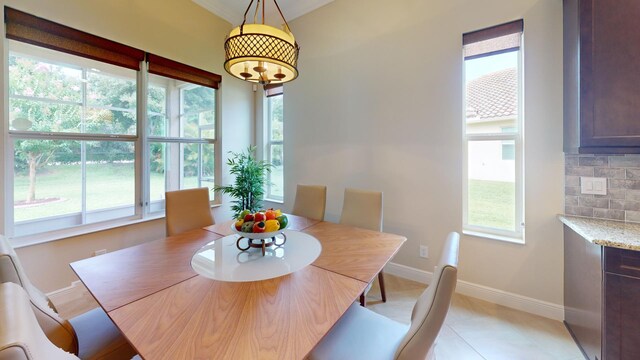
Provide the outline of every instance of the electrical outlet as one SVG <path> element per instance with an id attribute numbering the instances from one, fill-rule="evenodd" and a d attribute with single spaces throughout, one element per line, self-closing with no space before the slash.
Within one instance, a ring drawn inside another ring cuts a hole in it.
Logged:
<path id="1" fill-rule="evenodd" d="M 424 245 L 420 245 L 419 252 L 419 256 L 422 258 L 428 258 L 428 246 Z"/>
<path id="2" fill-rule="evenodd" d="M 97 256 L 106 254 L 107 252 L 107 250 L 105 249 L 99 249 L 101 250 L 97 250 L 93 252 L 93 256 Z"/>
<path id="3" fill-rule="evenodd" d="M 581 190 L 581 194 L 586 194 L 607 195 L 607 178 L 589 177 L 580 177 Z"/>

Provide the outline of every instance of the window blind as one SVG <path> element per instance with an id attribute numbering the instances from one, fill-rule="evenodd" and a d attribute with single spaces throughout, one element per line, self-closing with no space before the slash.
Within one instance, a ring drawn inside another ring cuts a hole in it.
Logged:
<path id="1" fill-rule="evenodd" d="M 465 60 L 487 56 L 517 50 L 520 48 L 524 25 L 522 19 L 463 34 L 463 42 L 464 56 Z"/>
<path id="2" fill-rule="evenodd" d="M 283 85 L 281 84 L 266 84 L 268 85 L 264 85 L 265 97 L 270 97 L 280 95 L 284 94 L 283 93 Z"/>
<path id="3" fill-rule="evenodd" d="M 148 69 L 149 73 L 163 76 L 204 86 L 216 89 L 218 89 L 222 79 L 220 75 L 203 70 L 184 64 L 153 54 L 147 53 L 147 60 L 149 65 Z"/>
<path id="4" fill-rule="evenodd" d="M 4 7 L 6 38 L 14 40 L 29 43 L 34 45 L 83 57 L 139 71 L 139 64 L 144 58 L 145 53 L 141 50 L 56 23 L 9 7 Z"/>

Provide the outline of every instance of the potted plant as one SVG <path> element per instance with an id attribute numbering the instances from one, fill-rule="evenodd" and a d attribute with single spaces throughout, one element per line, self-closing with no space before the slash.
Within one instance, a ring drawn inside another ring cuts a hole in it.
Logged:
<path id="1" fill-rule="evenodd" d="M 238 217 L 243 210 L 248 210 L 253 213 L 261 209 L 264 195 L 264 185 L 266 178 L 266 173 L 271 171 L 272 165 L 265 161 L 260 161 L 255 158 L 256 146 L 249 146 L 245 152 L 236 153 L 234 152 L 228 152 L 231 156 L 227 161 L 227 165 L 229 165 L 231 174 L 235 175 L 235 179 L 234 184 L 225 186 L 215 186 L 214 191 L 229 195 L 233 198 L 231 209 L 234 213 L 234 217 Z"/>

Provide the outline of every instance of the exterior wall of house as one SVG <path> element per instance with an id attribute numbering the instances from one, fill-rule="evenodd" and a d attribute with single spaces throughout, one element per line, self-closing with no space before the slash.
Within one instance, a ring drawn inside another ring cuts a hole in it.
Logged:
<path id="1" fill-rule="evenodd" d="M 504 119 L 506 120 L 488 121 L 473 121 L 467 123 L 467 133 L 496 133 L 498 134 L 503 132 L 505 128 L 514 127 L 515 125 L 515 119 Z"/>
<path id="2" fill-rule="evenodd" d="M 513 153 L 514 146 L 513 142 L 493 141 L 485 141 L 481 142 L 474 142 L 469 144 L 469 155 L 474 161 L 469 161 L 468 175 L 470 179 L 481 180 L 511 182 L 515 182 L 515 160 L 509 156 L 509 152 Z M 498 134 L 504 131 L 504 128 L 515 127 L 515 120 L 502 120 L 500 121 L 488 121 L 468 123 L 466 128 L 468 133 L 494 133 Z"/>
<path id="3" fill-rule="evenodd" d="M 345 186 L 384 191 L 384 230 L 408 236 L 408 240 L 393 262 L 432 272 L 448 231 L 462 231 L 462 126 L 463 122 L 462 33 L 524 17 L 525 154 L 525 199 L 526 243 L 522 245 L 465 235 L 461 243 L 459 279 L 472 283 L 556 304 L 563 302 L 563 256 L 562 227 L 555 215 L 563 211 L 562 94 L 562 24 L 562 2 L 554 0 L 481 1 L 459 0 L 420 1 L 416 0 L 337 0 L 289 23 L 301 47 L 299 79 L 285 86 L 285 210 L 292 206 L 297 183 L 328 185 L 326 220 L 339 220 Z M 419 245 L 429 245 L 430 259 L 419 258 Z"/>
<path id="4" fill-rule="evenodd" d="M 469 157 L 474 160 L 469 162 L 468 174 L 469 179 L 480 180 L 510 182 L 515 182 L 515 160 L 503 158 L 503 152 L 508 152 L 503 149 L 503 141 L 484 141 L 482 142 L 474 142 L 469 144 Z M 504 146 L 510 146 L 505 143 Z"/>
<path id="5" fill-rule="evenodd" d="M 222 173 L 226 175 L 225 162 L 227 152 L 244 150 L 253 141 L 253 110 L 254 96 L 249 84 L 226 76 L 223 67 L 223 41 L 232 25 L 189 0 L 173 0 L 169 1 L 139 0 L 90 1 L 82 0 L 0 0 L 1 7 L 8 6 L 81 30 L 119 42 L 181 62 L 223 75 L 223 80 L 219 94 L 221 98 L 222 144 L 223 156 Z M 36 285 L 46 292 L 65 287 L 77 279 L 69 267 L 69 263 L 92 255 L 93 251 L 101 249 L 114 250 L 163 237 L 165 233 L 165 221 L 161 219 L 85 235 L 72 237 L 17 249 L 18 253 L 28 273 Z M 222 220 L 231 214 L 225 206 L 214 210 L 215 217 Z M 0 187 L 5 188 L 5 177 L 14 175 L 4 173 L 4 166 L 0 163 Z M 0 147 L 1 160 L 6 158 L 4 147 Z M 0 101 L 0 108 L 6 109 L 4 96 Z M 0 57 L 0 65 L 4 68 L 5 57 Z M 4 42 L 0 42 L 0 50 L 6 51 Z M 0 72 L 0 80 L 4 83 L 4 74 Z M 0 203 L 5 204 L 0 190 Z M 231 181 L 225 175 L 223 182 Z M 0 124 L 0 130 L 4 123 L 4 119 Z"/>

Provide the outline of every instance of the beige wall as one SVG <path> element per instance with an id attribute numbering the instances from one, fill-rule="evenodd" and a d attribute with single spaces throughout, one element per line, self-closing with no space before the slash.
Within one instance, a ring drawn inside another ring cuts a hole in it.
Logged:
<path id="1" fill-rule="evenodd" d="M 437 0 L 433 1 L 411 0 L 338 0 L 294 21 L 291 26 L 301 47 L 299 79 L 285 86 L 285 167 L 286 209 L 291 207 L 297 183 L 315 183 L 328 185 L 327 220 L 338 220 L 345 186 L 384 190 L 384 228 L 388 231 L 406 235 L 409 239 L 393 261 L 431 272 L 448 231 L 461 231 L 462 205 L 462 78 L 461 33 L 521 18 L 525 24 L 525 58 L 526 244 L 522 245 L 466 236 L 462 240 L 460 260 L 460 278 L 474 283 L 558 304 L 562 303 L 563 250 L 561 225 L 554 217 L 563 207 L 562 106 L 562 2 L 558 0 Z M 420 244 L 429 245 L 431 258 L 426 260 L 417 257 Z"/>
<path id="2" fill-rule="evenodd" d="M 410 238 L 394 262 L 430 271 L 447 232 L 461 228 L 462 92 L 460 35 L 464 32 L 523 17 L 525 22 L 526 231 L 526 246 L 470 237 L 463 237 L 460 279 L 554 303 L 562 303 L 562 232 L 554 215 L 562 211 L 562 86 L 561 0 L 484 0 L 440 0 L 427 2 L 418 0 L 338 0 L 294 21 L 291 25 L 301 46 L 300 78 L 286 86 L 285 110 L 286 208 L 291 207 L 296 183 L 321 183 L 329 185 L 327 220 L 338 220 L 344 186 L 384 190 L 385 194 L 385 229 Z M 253 94 L 249 85 L 224 76 L 222 42 L 231 25 L 187 0 L 164 1 L 140 0 L 39 0 L 0 0 L 9 6 L 223 75 L 222 98 L 223 152 L 245 148 L 253 139 Z M 160 220 L 19 249 L 19 254 L 34 282 L 46 292 L 69 285 L 75 278 L 67 263 L 89 256 L 92 251 L 104 248 L 112 250 L 163 236 L 164 222 Z M 431 258 L 425 261 L 417 256 L 419 244 L 429 245 Z M 228 217 L 227 208 L 216 210 L 218 220 Z"/>
<path id="3" fill-rule="evenodd" d="M 213 15 L 190 0 L 112 0 L 108 1 L 88 0 L 0 0 L 0 4 L 10 6 L 35 15 L 191 65 L 223 75 L 223 83 L 220 91 L 221 99 L 222 140 L 223 162 L 229 150 L 238 151 L 249 145 L 252 140 L 253 122 L 253 95 L 250 85 L 226 76 L 222 66 L 224 60 L 223 43 L 231 24 Z M 113 250 L 158 238 L 164 235 L 164 220 L 157 220 L 139 224 L 18 249 L 18 253 L 28 273 L 37 286 L 47 292 L 67 286 L 76 279 L 67 263 L 90 256 L 94 250 L 102 249 Z M 216 219 L 225 219 L 230 215 L 226 206 L 214 211 Z M 228 173 L 223 165 L 222 174 Z M 4 109 L 4 98 L 0 103 Z M 4 57 L 0 62 L 4 66 Z"/>

